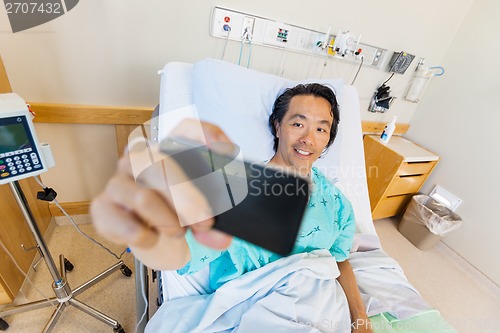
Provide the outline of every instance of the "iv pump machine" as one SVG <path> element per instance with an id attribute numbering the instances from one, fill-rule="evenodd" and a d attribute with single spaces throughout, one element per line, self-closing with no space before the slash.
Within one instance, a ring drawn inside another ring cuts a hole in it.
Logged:
<path id="1" fill-rule="evenodd" d="M 49 144 L 39 144 L 32 121 L 33 116 L 29 111 L 26 102 L 20 97 L 12 92 L 7 94 L 0 94 L 0 185 L 41 174 L 54 165 L 51 151 Z"/>

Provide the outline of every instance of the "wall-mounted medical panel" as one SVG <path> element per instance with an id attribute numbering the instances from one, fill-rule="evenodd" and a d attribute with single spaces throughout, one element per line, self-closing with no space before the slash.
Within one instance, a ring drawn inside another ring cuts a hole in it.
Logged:
<path id="1" fill-rule="evenodd" d="M 321 57 L 328 56 L 336 58 L 340 60 L 359 63 L 360 61 L 360 55 L 350 54 L 342 57 L 337 54 L 332 56 L 326 45 L 331 43 L 336 36 L 327 32 L 322 32 L 254 15 L 220 7 L 215 7 L 212 13 L 210 31 L 211 36 L 241 42 L 242 40 L 249 41 L 253 44 L 289 50 L 290 51 Z M 356 49 L 362 49 L 361 55 L 364 57 L 363 64 L 364 65 L 380 68 L 387 53 L 386 49 L 362 43 L 357 43 Z"/>

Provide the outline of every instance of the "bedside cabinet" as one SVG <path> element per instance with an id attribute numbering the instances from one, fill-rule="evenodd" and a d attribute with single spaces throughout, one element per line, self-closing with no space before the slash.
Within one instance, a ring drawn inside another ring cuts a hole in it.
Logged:
<path id="1" fill-rule="evenodd" d="M 438 162 L 439 156 L 417 145 L 409 140 L 399 136 L 393 136 L 387 144 L 382 143 L 379 139 L 379 135 L 364 135 L 364 146 L 366 170 L 371 209 L 373 220 L 398 215 L 402 213 L 412 196 L 417 193 Z"/>

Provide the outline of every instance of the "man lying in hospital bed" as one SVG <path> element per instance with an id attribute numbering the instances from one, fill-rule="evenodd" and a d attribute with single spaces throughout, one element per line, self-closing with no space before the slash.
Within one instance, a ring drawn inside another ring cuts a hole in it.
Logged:
<path id="1" fill-rule="evenodd" d="M 278 100 L 269 121 L 274 137 L 274 154 L 270 159 L 269 164 L 294 170 L 313 180 L 314 187 L 292 257 L 279 259 L 276 255 L 238 239 L 234 239 L 229 246 L 229 237 L 210 228 L 212 220 L 192 225 L 184 237 L 186 228 L 180 227 L 168 196 L 139 186 L 134 181 L 128 158 L 122 160 L 118 171 L 103 194 L 94 201 L 92 208 L 94 222 L 101 233 L 112 240 L 126 242 L 137 257 L 150 267 L 169 270 L 178 269 L 181 274 L 195 273 L 207 277 L 200 294 L 169 301 L 160 309 L 148 326 L 150 332 L 217 332 L 222 331 L 259 332 L 268 327 L 284 331 L 317 332 L 371 332 L 363 300 L 371 315 L 393 309 L 392 314 L 404 319 L 428 309 L 411 286 L 403 284 L 398 265 L 378 252 L 365 261 L 363 252 L 351 254 L 350 260 L 359 272 L 356 278 L 365 273 L 364 283 L 359 283 L 361 289 L 371 293 L 360 295 L 351 265 L 347 259 L 352 246 L 355 229 L 354 214 L 348 201 L 313 164 L 334 140 L 339 116 L 337 102 L 331 89 L 317 84 L 308 84 L 289 89 Z M 219 127 L 204 123 L 205 139 L 209 142 L 230 140 Z M 406 300 L 405 305 L 375 282 L 397 277 L 393 290 Z M 388 275 L 370 276 L 369 265 L 388 268 Z M 186 121 L 180 131 L 188 138 L 195 125 Z M 198 71 L 227 64 L 209 62 L 198 66 Z M 385 296 L 385 303 L 376 305 L 378 299 L 370 296 Z M 148 175 L 150 183 L 158 182 L 157 176 Z M 193 199 L 186 195 L 186 201 Z"/>

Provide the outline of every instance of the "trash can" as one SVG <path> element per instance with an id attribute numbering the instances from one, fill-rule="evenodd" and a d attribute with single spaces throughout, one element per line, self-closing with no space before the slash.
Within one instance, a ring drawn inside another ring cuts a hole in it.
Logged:
<path id="1" fill-rule="evenodd" d="M 399 232 L 405 236 L 408 240 L 418 248 L 422 250 L 426 250 L 431 248 L 437 244 L 444 236 L 460 227 L 462 223 L 462 218 L 444 205 L 436 200 L 426 195 L 420 194 L 413 196 L 408 206 L 398 227 Z"/>

